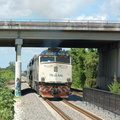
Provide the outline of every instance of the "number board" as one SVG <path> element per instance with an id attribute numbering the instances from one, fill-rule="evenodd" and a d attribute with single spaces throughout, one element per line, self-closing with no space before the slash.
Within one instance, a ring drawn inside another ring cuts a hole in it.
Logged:
<path id="1" fill-rule="evenodd" d="M 58 55 L 63 56 L 65 56 L 65 53 L 63 52 L 58 52 Z"/>
<path id="2" fill-rule="evenodd" d="M 44 55 L 49 56 L 65 56 L 67 54 L 64 52 L 48 52 L 50 51 L 44 53 L 46 54 Z"/>
<path id="3" fill-rule="evenodd" d="M 46 55 L 50 56 L 55 54 L 52 52 L 46 52 Z"/>

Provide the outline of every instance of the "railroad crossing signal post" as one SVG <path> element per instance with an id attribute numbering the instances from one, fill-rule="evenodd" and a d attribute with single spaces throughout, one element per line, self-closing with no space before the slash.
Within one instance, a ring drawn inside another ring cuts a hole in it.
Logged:
<path id="1" fill-rule="evenodd" d="M 21 47 L 23 43 L 23 39 L 17 39 L 15 40 L 16 50 L 16 58 L 15 71 L 15 95 L 16 97 L 21 96 Z"/>

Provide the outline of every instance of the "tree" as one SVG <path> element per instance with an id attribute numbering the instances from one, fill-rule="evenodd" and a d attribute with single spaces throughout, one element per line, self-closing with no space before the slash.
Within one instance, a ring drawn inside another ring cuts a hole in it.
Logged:
<path id="1" fill-rule="evenodd" d="M 78 48 L 76 49 L 74 48 L 73 48 L 69 51 L 68 51 L 70 54 L 72 58 L 72 71 L 73 75 L 72 73 L 73 85 L 72 83 L 73 87 L 78 88 L 80 88 L 84 86 L 85 80 L 86 79 L 84 71 L 84 61 L 85 57 L 84 57 L 86 52 L 85 49 L 86 48 L 80 48 L 82 49 Z"/>
<path id="2" fill-rule="evenodd" d="M 8 70 L 0 70 L 0 76 L 6 79 L 7 81 L 12 80 L 15 78 L 15 74 L 12 72 Z"/>
<path id="3" fill-rule="evenodd" d="M 73 81 L 72 86 L 76 88 L 80 88 L 84 86 L 84 85 L 90 87 L 94 87 L 96 85 L 96 81 L 98 64 L 98 54 L 97 49 L 92 49 L 94 48 L 90 49 L 80 48 L 75 49 L 77 48 L 73 48 L 67 52 L 71 53 L 70 54 L 72 58 L 72 77 Z"/>
<path id="4" fill-rule="evenodd" d="M 87 50 L 84 62 L 85 69 L 85 73 L 86 79 L 85 86 L 90 87 L 96 87 L 96 79 L 98 71 L 97 69 L 98 67 L 98 53 L 97 49 L 90 48 L 88 49 Z"/>
<path id="5" fill-rule="evenodd" d="M 9 62 L 9 66 L 5 68 L 8 70 L 15 73 L 15 62 Z"/>
<path id="6" fill-rule="evenodd" d="M 116 93 L 120 93 L 120 83 L 118 83 L 117 78 L 115 73 L 114 75 L 114 79 L 112 83 L 113 84 L 108 85 L 109 88 L 111 92 Z"/>

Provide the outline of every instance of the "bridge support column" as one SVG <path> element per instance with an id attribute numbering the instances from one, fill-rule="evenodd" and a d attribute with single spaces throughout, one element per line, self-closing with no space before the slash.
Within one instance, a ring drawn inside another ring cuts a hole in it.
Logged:
<path id="1" fill-rule="evenodd" d="M 120 42 L 114 42 L 116 43 L 109 44 L 100 48 L 99 51 L 99 66 L 98 73 L 97 84 L 99 87 L 99 88 L 103 89 L 108 90 L 108 85 L 112 83 L 110 82 L 113 82 L 114 76 L 115 73 L 117 77 L 117 79 L 120 83 Z"/>
<path id="2" fill-rule="evenodd" d="M 17 39 L 15 40 L 16 50 L 16 58 L 15 71 L 15 95 L 16 97 L 21 96 L 21 47 L 23 43 L 23 39 Z"/>

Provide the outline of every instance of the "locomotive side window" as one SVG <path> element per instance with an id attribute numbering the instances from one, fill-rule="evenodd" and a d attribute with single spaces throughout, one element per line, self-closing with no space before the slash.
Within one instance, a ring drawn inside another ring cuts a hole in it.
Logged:
<path id="1" fill-rule="evenodd" d="M 57 56 L 56 58 L 56 62 L 69 63 L 70 63 L 70 57 L 64 56 Z"/>
<path id="2" fill-rule="evenodd" d="M 34 58 L 32 61 L 32 66 L 34 63 Z"/>
<path id="3" fill-rule="evenodd" d="M 54 61 L 54 57 L 41 57 L 40 60 L 40 62 L 49 62 Z"/>

